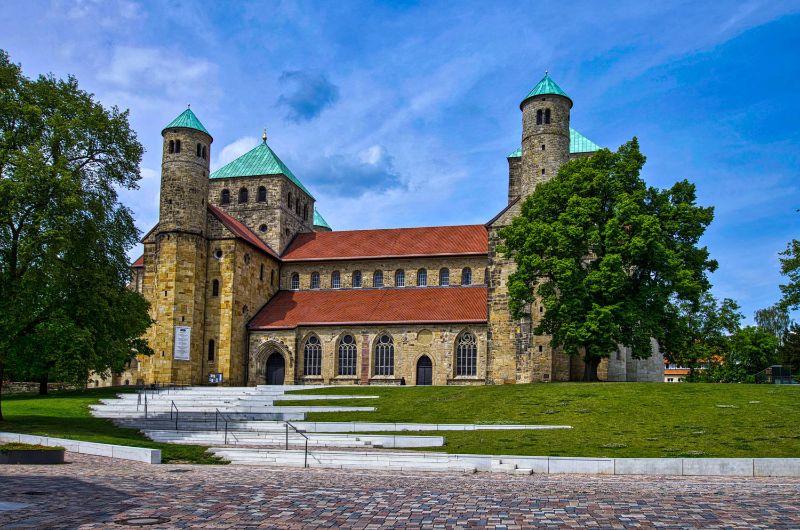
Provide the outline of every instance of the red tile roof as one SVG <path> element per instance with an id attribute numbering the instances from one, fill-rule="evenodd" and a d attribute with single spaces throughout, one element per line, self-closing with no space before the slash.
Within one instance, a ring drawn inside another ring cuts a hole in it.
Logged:
<path id="1" fill-rule="evenodd" d="M 136 268 L 144 267 L 144 255 L 142 255 L 136 260 L 132 263 L 131 267 Z"/>
<path id="2" fill-rule="evenodd" d="M 280 259 L 277 253 L 267 244 L 260 239 L 252 230 L 242 223 L 222 210 L 208 203 L 208 208 L 211 213 L 217 217 L 220 221 L 225 226 L 238 237 L 249 243 L 255 247 L 276 258 Z"/>
<path id="3" fill-rule="evenodd" d="M 316 261 L 366 259 L 398 257 L 484 255 L 488 253 L 488 237 L 486 228 L 482 225 L 450 226 L 342 231 L 301 233 L 297 235 L 284 252 L 282 257 L 283 261 Z"/>
<path id="4" fill-rule="evenodd" d="M 381 325 L 418 323 L 485 323 L 487 319 L 487 290 L 485 286 L 453 287 L 394 288 L 370 289 L 279 291 L 250 321 L 249 328 L 255 330 L 290 329 L 303 325 L 357 325 L 374 324 Z"/>

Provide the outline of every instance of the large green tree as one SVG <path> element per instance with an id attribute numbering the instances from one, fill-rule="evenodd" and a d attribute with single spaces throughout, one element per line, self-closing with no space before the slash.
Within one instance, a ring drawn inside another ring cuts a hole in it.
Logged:
<path id="1" fill-rule="evenodd" d="M 5 367 L 46 380 L 48 376 L 79 384 L 84 383 L 89 371 L 119 370 L 137 353 L 151 353 L 140 337 L 150 324 L 146 303 L 140 295 L 126 288 L 130 273 L 127 252 L 139 239 L 130 211 L 118 202 L 117 190 L 135 188 L 140 177 L 138 167 L 143 150 L 129 124 L 127 112 L 105 108 L 79 87 L 75 78 L 57 79 L 49 75 L 30 80 L 0 49 L 0 373 Z"/>
<path id="2" fill-rule="evenodd" d="M 746 326 L 738 330 L 728 338 L 728 347 L 724 358 L 718 363 L 711 363 L 706 370 L 698 372 L 699 380 L 703 381 L 728 383 L 735 382 L 753 382 L 755 374 L 778 362 L 778 339 L 772 332 L 757 326 Z"/>
<path id="3" fill-rule="evenodd" d="M 597 365 L 621 344 L 631 347 L 634 359 L 651 356 L 651 336 L 662 343 L 671 332 L 679 332 L 677 302 L 684 301 L 696 304 L 710 285 L 706 274 L 717 267 L 706 249 L 697 243 L 713 217 L 713 209 L 696 206 L 695 186 L 683 180 L 664 190 L 648 187 L 640 176 L 645 159 L 635 138 L 614 152 L 602 150 L 587 158 L 576 159 L 564 165 L 553 179 L 538 186 L 522 205 L 520 215 L 501 232 L 503 252 L 515 260 L 517 268 L 509 279 L 510 306 L 515 316 L 524 316 L 530 303 L 539 298 L 546 311 L 536 327 L 536 333 L 552 335 L 552 346 L 561 346 L 570 354 L 583 356 L 585 364 L 584 380 L 597 380 Z"/>
<path id="4" fill-rule="evenodd" d="M 778 350 L 778 358 L 780 363 L 785 366 L 791 366 L 792 372 L 800 380 L 800 325 L 795 323 L 791 326 Z"/>
<path id="5" fill-rule="evenodd" d="M 755 311 L 755 319 L 757 326 L 773 334 L 778 340 L 779 344 L 783 342 L 785 336 L 791 324 L 791 319 L 787 308 L 784 304 L 778 303 L 766 308 Z"/>
<path id="6" fill-rule="evenodd" d="M 781 304 L 788 309 L 800 309 L 800 240 L 794 239 L 788 244 L 786 249 L 781 254 L 781 273 L 789 278 L 787 283 L 780 285 L 782 296 Z"/>

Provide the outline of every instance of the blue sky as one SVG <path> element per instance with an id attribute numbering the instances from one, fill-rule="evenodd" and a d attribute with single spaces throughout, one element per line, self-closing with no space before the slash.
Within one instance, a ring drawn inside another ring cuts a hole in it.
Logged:
<path id="1" fill-rule="evenodd" d="M 721 266 L 713 276 L 715 295 L 737 299 L 750 320 L 754 311 L 778 300 L 779 253 L 789 239 L 800 236 L 800 32 L 800 2 L 559 2 L 248 2 L 7 0 L 0 9 L 0 44 L 28 74 L 72 74 L 103 103 L 131 109 L 131 121 L 147 151 L 143 160 L 141 189 L 123 195 L 123 201 L 134 210 L 139 228 L 146 232 L 157 220 L 161 128 L 189 104 L 213 135 L 212 165 L 216 167 L 255 146 L 266 126 L 272 147 L 318 199 L 318 207 L 335 229 L 484 223 L 505 205 L 507 181 L 506 155 L 520 145 L 520 100 L 547 69 L 574 101 L 571 125 L 600 145 L 614 148 L 636 135 L 648 159 L 643 178 L 659 187 L 686 177 L 697 184 L 700 203 L 716 207 L 716 217 L 704 240 Z"/>

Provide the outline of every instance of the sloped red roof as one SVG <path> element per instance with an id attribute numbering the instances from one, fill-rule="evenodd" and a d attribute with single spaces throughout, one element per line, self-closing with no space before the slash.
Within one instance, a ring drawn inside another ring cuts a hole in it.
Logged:
<path id="1" fill-rule="evenodd" d="M 132 263 L 131 267 L 136 268 L 144 267 L 144 255 L 141 255 L 139 258 Z"/>
<path id="2" fill-rule="evenodd" d="M 284 261 L 316 261 L 366 259 L 398 257 L 474 255 L 484 255 L 488 253 L 488 237 L 486 228 L 482 225 L 449 226 L 321 232 L 302 233 L 297 235 L 281 256 Z"/>
<path id="3" fill-rule="evenodd" d="M 276 258 L 280 259 L 278 255 L 269 245 L 264 242 L 250 229 L 245 225 L 222 210 L 208 203 L 208 210 L 219 219 L 222 224 L 237 236 L 255 247 Z"/>
<path id="4" fill-rule="evenodd" d="M 370 289 L 279 291 L 250 321 L 249 328 L 255 330 L 288 329 L 303 325 L 344 325 L 430 323 L 485 323 L 487 319 L 487 290 L 485 286 L 453 287 L 394 288 Z"/>

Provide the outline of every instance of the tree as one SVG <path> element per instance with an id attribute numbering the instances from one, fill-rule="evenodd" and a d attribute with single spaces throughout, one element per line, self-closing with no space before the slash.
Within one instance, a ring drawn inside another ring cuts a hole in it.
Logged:
<path id="1" fill-rule="evenodd" d="M 794 238 L 787 246 L 786 250 L 781 253 L 781 273 L 788 277 L 788 283 L 780 285 L 780 289 L 782 293 L 781 305 L 789 309 L 795 310 L 800 308 L 800 241 Z"/>
<path id="2" fill-rule="evenodd" d="M 734 300 L 726 298 L 720 304 L 710 292 L 705 292 L 697 305 L 688 300 L 677 304 L 678 315 L 673 319 L 673 332 L 666 336 L 663 345 L 665 355 L 670 361 L 689 368 L 690 372 L 687 381 L 694 381 L 697 377 L 697 369 L 704 365 L 722 362 L 729 352 L 729 336 L 739 330 L 743 316 L 739 311 L 739 306 Z"/>
<path id="3" fill-rule="evenodd" d="M 778 340 L 779 344 L 782 343 L 791 323 L 791 320 L 787 309 L 785 305 L 779 303 L 767 308 L 757 310 L 755 314 L 755 321 L 759 327 L 773 334 Z"/>
<path id="4" fill-rule="evenodd" d="M 684 180 L 665 190 L 646 186 L 640 175 L 645 159 L 635 138 L 615 151 L 602 150 L 587 158 L 579 158 L 564 165 L 553 179 L 538 186 L 522 205 L 520 215 L 508 226 L 501 230 L 502 252 L 516 261 L 517 269 L 509 278 L 510 307 L 515 317 L 523 316 L 532 302 L 538 297 L 546 311 L 534 332 L 552 335 L 552 346 L 561 346 L 572 355 L 582 354 L 585 364 L 584 380 L 596 381 L 598 364 L 621 344 L 630 347 L 634 358 L 645 358 L 651 355 L 651 336 L 663 343 L 671 331 L 679 331 L 676 304 L 682 301 L 698 303 L 700 297 L 710 286 L 706 273 L 717 268 L 705 247 L 698 247 L 698 242 L 713 217 L 713 209 L 696 206 L 695 186 Z"/>
<path id="5" fill-rule="evenodd" d="M 785 366 L 791 366 L 792 373 L 800 376 L 800 325 L 795 323 L 791 326 L 778 350 L 778 358 L 780 363 Z"/>
<path id="6" fill-rule="evenodd" d="M 105 108 L 79 88 L 76 78 L 61 80 L 47 75 L 31 81 L 0 49 L 0 374 L 5 366 L 40 377 L 45 382 L 50 375 L 69 382 L 84 384 L 89 371 L 119 370 L 138 353 L 152 353 L 140 337 L 151 323 L 144 298 L 125 287 L 131 275 L 126 251 L 137 242 L 138 236 L 130 211 L 118 202 L 117 189 L 135 189 L 140 177 L 138 167 L 143 150 L 129 124 L 127 112 Z"/>

